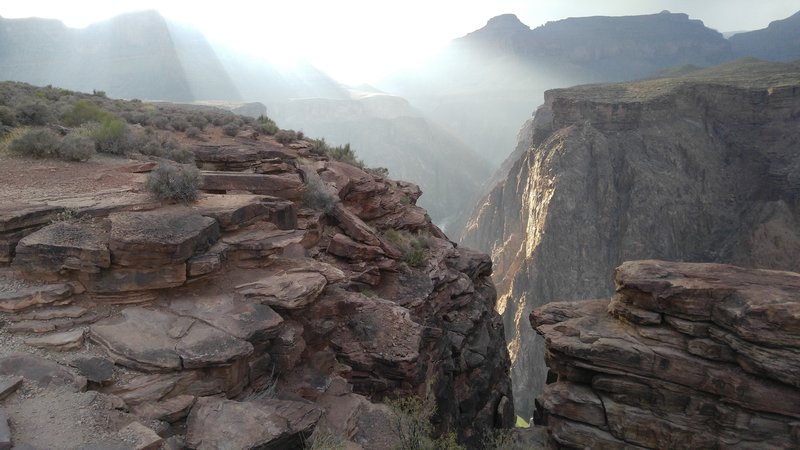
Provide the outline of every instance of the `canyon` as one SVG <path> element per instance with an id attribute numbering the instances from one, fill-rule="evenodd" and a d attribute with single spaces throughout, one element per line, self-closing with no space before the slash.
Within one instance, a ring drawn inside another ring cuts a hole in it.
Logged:
<path id="1" fill-rule="evenodd" d="M 653 258 L 678 261 L 723 262 L 749 267 L 799 271 L 800 233 L 798 229 L 798 157 L 795 149 L 800 137 L 797 119 L 800 108 L 799 64 L 795 63 L 772 63 L 746 59 L 680 76 L 617 84 L 591 85 L 548 91 L 517 152 L 518 158 L 509 164 L 507 176 L 496 184 L 476 208 L 461 241 L 492 255 L 498 290 L 512 358 L 515 395 L 519 414 L 532 414 L 534 397 L 543 390 L 546 373 L 543 342 L 536 338 L 527 318 L 531 310 L 551 301 L 606 297 L 612 293 L 611 273 L 622 261 Z"/>

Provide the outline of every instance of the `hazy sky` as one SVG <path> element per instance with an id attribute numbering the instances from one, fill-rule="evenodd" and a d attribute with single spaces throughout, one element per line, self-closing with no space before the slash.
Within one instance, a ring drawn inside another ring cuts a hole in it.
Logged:
<path id="1" fill-rule="evenodd" d="M 377 0 L 266 0 L 257 1 L 227 0 L 216 2 L 153 0 L 86 1 L 78 0 L 4 0 L 0 6 L 0 16 L 11 18 L 36 16 L 61 19 L 69 26 L 80 27 L 128 11 L 156 9 L 168 18 L 190 24 L 200 29 L 210 38 L 252 53 L 285 63 L 304 58 L 345 83 L 372 82 L 398 69 L 413 67 L 442 48 L 451 40 L 483 26 L 490 17 L 505 13 L 514 13 L 525 23 L 533 28 L 548 21 L 577 16 L 648 14 L 667 10 L 686 13 L 718 31 L 750 30 L 766 27 L 770 21 L 787 17 L 800 9 L 798 0 L 452 0 L 407 0 L 390 2 Z"/>

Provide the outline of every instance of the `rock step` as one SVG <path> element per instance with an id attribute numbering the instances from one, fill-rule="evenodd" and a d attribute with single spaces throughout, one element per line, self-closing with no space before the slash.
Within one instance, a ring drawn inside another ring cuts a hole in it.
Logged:
<path id="1" fill-rule="evenodd" d="M 63 305 L 71 303 L 70 297 L 73 295 L 73 287 L 68 284 L 54 284 L 48 285 L 32 287 L 10 292 L 0 292 L 0 311 L 7 312 L 15 312 L 36 306 L 47 305 Z"/>
<path id="2" fill-rule="evenodd" d="M 46 320 L 22 320 L 8 324 L 6 328 L 9 332 L 18 333 L 30 333 L 41 334 L 64 330 L 69 330 L 79 326 L 93 323 L 99 320 L 104 316 L 100 311 L 90 311 L 76 318 L 63 317 Z"/>
<path id="3" fill-rule="evenodd" d="M 100 228 L 89 223 L 73 223 L 62 221 L 44 227 L 22 238 L 17 244 L 13 265 L 26 273 L 33 274 L 48 273 L 56 275 L 63 270 L 72 270 L 89 273 L 98 273 L 101 269 L 110 267 L 111 261 L 111 255 L 107 243 L 108 239 L 107 233 Z"/>
<path id="4" fill-rule="evenodd" d="M 25 344 L 39 348 L 49 349 L 57 351 L 64 351 L 77 350 L 83 347 L 85 334 L 83 329 L 77 329 L 68 332 L 54 333 L 32 338 L 24 339 Z"/>
<path id="5" fill-rule="evenodd" d="M 202 171 L 201 175 L 199 189 L 212 192 L 235 191 L 246 191 L 255 194 L 264 194 L 290 200 L 297 201 L 301 199 L 304 191 L 303 183 L 299 175 L 294 173 L 278 174 L 259 174 L 228 172 Z"/>

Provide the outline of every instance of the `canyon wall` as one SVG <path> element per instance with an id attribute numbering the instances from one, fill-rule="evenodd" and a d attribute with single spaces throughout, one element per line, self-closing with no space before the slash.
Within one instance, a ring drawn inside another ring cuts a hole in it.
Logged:
<path id="1" fill-rule="evenodd" d="M 542 391 L 545 375 L 544 348 L 527 322 L 529 311 L 550 301 L 604 297 L 612 293 L 611 272 L 625 260 L 654 258 L 706 262 L 728 262 L 751 267 L 800 270 L 800 233 L 799 229 L 800 158 L 795 150 L 800 137 L 800 111 L 800 65 L 742 60 L 678 77 L 619 84 L 585 86 L 548 91 L 534 119 L 530 147 L 513 164 L 508 173 L 477 206 L 462 236 L 462 242 L 490 253 L 495 264 L 495 277 L 513 362 L 512 372 L 519 415 L 532 413 L 534 396 Z"/>

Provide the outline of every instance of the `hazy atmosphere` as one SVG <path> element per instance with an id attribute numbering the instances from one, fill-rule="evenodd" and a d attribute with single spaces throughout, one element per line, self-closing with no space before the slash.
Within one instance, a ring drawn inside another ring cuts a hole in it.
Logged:
<path id="1" fill-rule="evenodd" d="M 530 1 L 526 0 L 468 1 L 446 0 L 438 1 L 410 0 L 402 2 L 379 2 L 367 0 L 344 0 L 340 1 L 314 0 L 253 2 L 234 0 L 219 4 L 206 4 L 188 1 L 55 1 L 7 1 L 0 9 L 0 16 L 7 18 L 42 17 L 60 19 L 69 27 L 81 27 L 125 12 L 156 9 L 169 19 L 189 24 L 201 30 L 213 41 L 283 64 L 306 60 L 341 82 L 350 84 L 373 83 L 397 70 L 413 68 L 446 46 L 449 41 L 481 27 L 489 18 L 506 13 L 516 14 L 522 22 L 534 28 L 547 22 L 571 17 L 651 14 L 664 10 L 687 13 L 691 18 L 703 20 L 706 26 L 722 32 L 752 30 L 766 27 L 770 21 L 787 17 L 797 11 L 796 0 L 772 0 L 759 2 L 756 9 L 752 0 L 697 1 L 693 0 L 608 0 Z"/>

